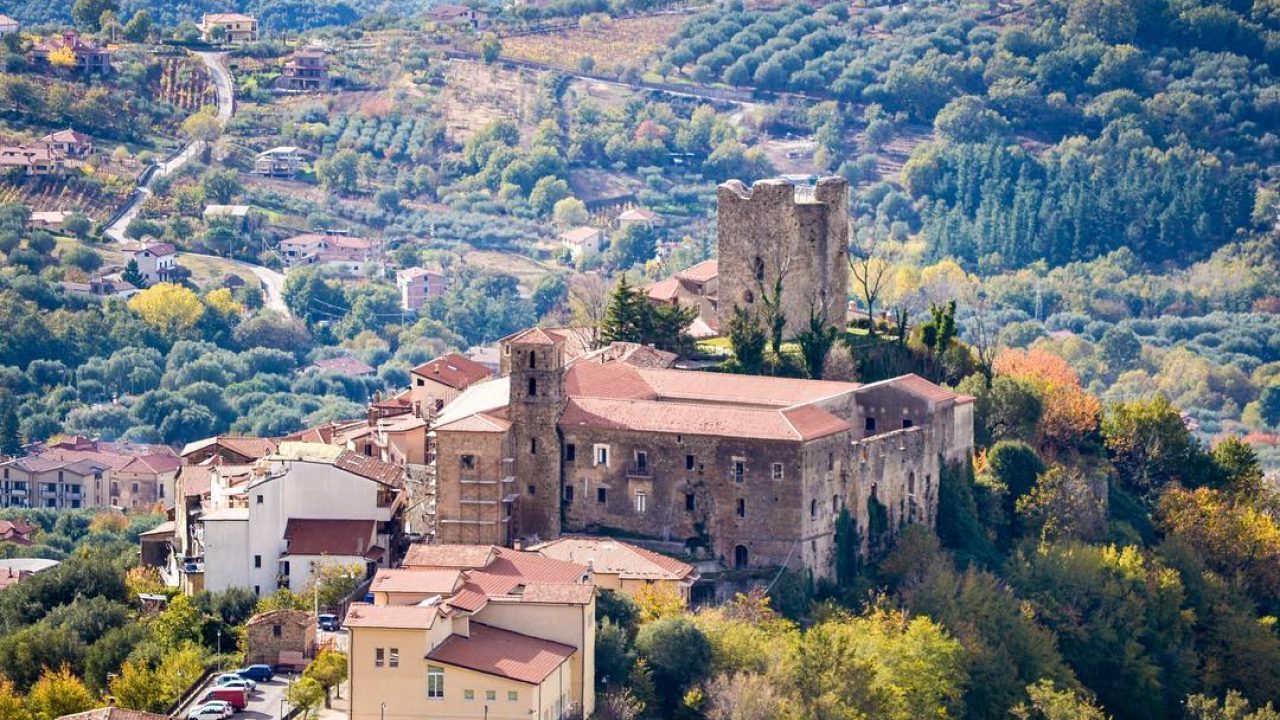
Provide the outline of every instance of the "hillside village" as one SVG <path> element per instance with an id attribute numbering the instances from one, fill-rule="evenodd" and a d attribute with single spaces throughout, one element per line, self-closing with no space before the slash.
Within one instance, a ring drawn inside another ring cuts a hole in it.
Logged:
<path id="1" fill-rule="evenodd" d="M 1280 697 L 1280 223 L 1274 63 L 1280 62 L 1280 18 L 1262 6 L 1213 0 L 844 3 L 545 0 L 453 4 L 262 0 L 0 3 L 0 607 L 0 720 L 540 718 L 546 720 L 1090 719 L 1273 720 Z"/>

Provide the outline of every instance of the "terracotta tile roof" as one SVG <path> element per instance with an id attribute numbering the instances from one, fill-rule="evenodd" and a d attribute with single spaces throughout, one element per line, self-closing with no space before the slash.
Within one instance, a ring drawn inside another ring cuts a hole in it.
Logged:
<path id="1" fill-rule="evenodd" d="M 427 544 L 414 544 L 409 547 L 402 564 L 407 568 L 480 568 L 485 566 L 498 548 L 489 545 Z"/>
<path id="2" fill-rule="evenodd" d="M 860 386 L 856 383 L 771 377 L 666 369 L 640 369 L 641 376 L 660 398 L 749 405 L 767 405 L 781 408 L 795 406 L 853 391 Z"/>
<path id="3" fill-rule="evenodd" d="M 781 413 L 800 436 L 806 440 L 822 437 L 846 431 L 851 427 L 848 422 L 814 405 L 808 405 L 786 410 Z"/>
<path id="4" fill-rule="evenodd" d="M 470 625 L 470 637 L 452 635 L 428 654 L 427 659 L 525 683 L 539 684 L 571 658 L 576 650 L 570 646 L 493 627 L 473 621 Z"/>
<path id="5" fill-rule="evenodd" d="M 443 431 L 448 432 L 481 432 L 504 433 L 510 429 L 512 423 L 508 420 L 488 412 L 481 412 L 466 416 L 435 428 L 437 432 Z"/>
<path id="6" fill-rule="evenodd" d="M 491 374 L 488 368 L 457 353 L 450 353 L 413 368 L 412 374 L 424 377 L 458 390 L 463 390 L 475 383 L 490 378 Z"/>
<path id="7" fill-rule="evenodd" d="M 310 613 L 301 610 L 285 609 L 281 609 L 253 615 L 246 624 L 250 626 L 268 624 L 274 625 L 287 623 L 302 626 L 310 625 L 313 621 Z"/>
<path id="8" fill-rule="evenodd" d="M 647 292 L 647 296 L 653 300 L 663 302 L 670 302 L 675 300 L 678 296 L 678 292 L 680 285 L 679 280 L 674 277 L 669 277 L 650 286 Z"/>
<path id="9" fill-rule="evenodd" d="M 708 404 L 598 398 L 571 398 L 566 405 L 559 422 L 560 427 L 568 429 L 586 427 L 603 429 L 726 437 L 780 441 L 807 441 L 850 428 L 847 423 L 816 407 L 803 416 L 799 427 L 790 420 L 785 412 L 771 408 L 753 408 Z M 822 423 L 817 422 L 818 413 L 831 417 Z"/>
<path id="10" fill-rule="evenodd" d="M 182 492 L 185 497 L 197 497 L 209 494 L 212 480 L 212 467 L 201 465 L 185 465 L 180 471 L 178 476 L 181 480 Z"/>
<path id="11" fill-rule="evenodd" d="M 933 383 L 915 374 L 909 374 L 863 386 L 869 389 L 875 387 L 889 386 L 925 400 L 936 403 L 942 403 L 950 401 L 961 401 L 962 396 Z"/>
<path id="12" fill-rule="evenodd" d="M 507 337 L 505 341 L 514 344 L 541 344 L 554 345 L 564 342 L 565 338 L 558 332 L 541 328 L 534 327 Z"/>
<path id="13" fill-rule="evenodd" d="M 468 582 L 459 591 L 449 598 L 446 604 L 451 607 L 474 613 L 486 606 L 488 602 L 488 593 L 478 585 Z"/>
<path id="14" fill-rule="evenodd" d="M 155 539 L 173 536 L 176 528 L 175 521 L 169 520 L 158 525 L 151 530 L 144 532 L 138 534 L 140 538 L 146 537 Z"/>
<path id="15" fill-rule="evenodd" d="M 114 706 L 109 706 L 83 712 L 61 716 L 56 720 L 169 720 L 168 716 Z"/>
<path id="16" fill-rule="evenodd" d="M 335 372 L 355 376 L 365 375 L 374 373 L 375 369 L 367 364 L 353 357 L 346 356 L 318 360 L 312 363 L 312 367 L 324 372 Z"/>
<path id="17" fill-rule="evenodd" d="M 377 572 L 370 587 L 370 591 L 397 593 L 419 593 L 451 595 L 460 589 L 463 579 L 462 570 L 457 568 L 445 569 L 405 569 L 382 569 Z"/>
<path id="18" fill-rule="evenodd" d="M 391 487 L 398 488 L 403 487 L 404 469 L 395 465 L 349 451 L 343 451 L 333 462 L 334 466 Z"/>
<path id="19" fill-rule="evenodd" d="M 598 361 L 588 357 L 574 363 L 570 366 L 565 375 L 565 391 L 571 397 L 594 397 L 656 399 L 657 395 L 652 388 L 645 380 L 639 369 L 632 365 L 625 363 Z"/>
<path id="20" fill-rule="evenodd" d="M 0 520 L 0 534 L 15 533 L 25 535 L 31 534 L 35 530 L 35 526 L 23 520 L 14 521 L 6 520 Z"/>
<path id="21" fill-rule="evenodd" d="M 573 244 L 579 244 L 593 239 L 600 234 L 600 229 L 584 226 L 562 232 L 559 237 L 564 241 Z"/>
<path id="22" fill-rule="evenodd" d="M 653 211 L 646 208 L 632 208 L 621 213 L 617 216 L 617 220 L 622 221 L 635 221 L 652 222 L 658 219 L 657 214 Z"/>
<path id="23" fill-rule="evenodd" d="M 596 587 L 592 584 L 571 584 L 546 583 L 527 585 L 519 594 L 521 602 L 534 603 L 584 605 L 589 604 L 595 596 Z"/>
<path id="24" fill-rule="evenodd" d="M 215 22 L 252 22 L 255 20 L 253 16 L 237 13 L 206 13 L 203 17 L 204 23 Z"/>
<path id="25" fill-rule="evenodd" d="M 64 129 L 45 136 L 41 138 L 41 142 L 52 143 L 87 143 L 91 142 L 91 137 L 72 129 Z"/>
<path id="26" fill-rule="evenodd" d="M 389 605 L 377 606 L 364 603 L 355 603 L 349 606 L 343 625 L 349 628 L 431 629 L 440 613 L 440 607 L 401 606 Z"/>
<path id="27" fill-rule="evenodd" d="M 220 435 L 189 443 L 182 448 L 181 455 L 185 457 L 207 448 L 215 446 L 223 448 L 243 457 L 253 459 L 265 457 L 275 451 L 277 447 L 277 443 L 274 439 L 243 436 L 234 436 Z"/>
<path id="28" fill-rule="evenodd" d="M 482 570 L 488 575 L 512 578 L 524 583 L 580 583 L 589 570 L 584 565 L 548 558 L 536 553 L 496 547 L 497 557 Z"/>
<path id="29" fill-rule="evenodd" d="M 578 537 L 564 537 L 536 546 L 532 550 L 547 557 L 589 566 L 595 573 L 616 574 L 623 578 L 681 580 L 696 572 L 694 567 L 673 558 L 634 545 L 610 538 Z"/>
<path id="30" fill-rule="evenodd" d="M 376 520 L 302 519 L 292 518 L 287 523 L 283 538 L 288 542 L 288 555 L 323 555 L 362 556 L 370 550 L 375 540 Z"/>
<path id="31" fill-rule="evenodd" d="M 701 262 L 676 273 L 675 277 L 699 283 L 705 283 L 718 277 L 718 260 L 713 259 Z"/>
<path id="32" fill-rule="evenodd" d="M 159 474 L 173 472 L 183 465 L 178 458 L 168 455 L 154 454 L 136 457 L 121 468 L 133 472 L 149 472 Z"/>

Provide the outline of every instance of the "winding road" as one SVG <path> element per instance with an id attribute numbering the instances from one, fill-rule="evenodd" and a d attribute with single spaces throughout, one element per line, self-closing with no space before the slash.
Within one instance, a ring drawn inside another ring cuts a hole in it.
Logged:
<path id="1" fill-rule="evenodd" d="M 144 200 L 152 194 L 151 187 L 156 178 L 170 175 L 204 150 L 204 141 L 192 140 L 176 154 L 162 162 L 157 163 L 154 170 L 138 188 L 123 211 L 104 231 L 107 236 L 118 242 L 127 241 L 124 232 L 129 223 L 138 213 Z M 212 52 L 197 52 L 196 54 L 208 69 L 214 82 L 217 98 L 217 119 L 224 128 L 231 119 L 234 109 L 233 81 L 231 75 L 223 63 L 226 53 Z M 268 268 L 240 261 L 219 258 L 239 266 L 255 275 L 262 282 L 266 307 L 289 316 L 289 311 L 283 300 L 284 275 Z"/>

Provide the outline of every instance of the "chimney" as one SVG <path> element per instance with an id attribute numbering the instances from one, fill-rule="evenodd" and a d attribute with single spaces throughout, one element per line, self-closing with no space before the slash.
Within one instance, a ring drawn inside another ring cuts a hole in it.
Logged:
<path id="1" fill-rule="evenodd" d="M 523 551 L 524 542 L 522 538 L 517 538 L 513 540 L 513 549 L 517 551 Z"/>

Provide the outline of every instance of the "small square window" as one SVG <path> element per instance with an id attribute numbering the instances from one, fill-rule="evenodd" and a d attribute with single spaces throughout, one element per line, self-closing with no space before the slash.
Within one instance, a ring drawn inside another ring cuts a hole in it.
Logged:
<path id="1" fill-rule="evenodd" d="M 282 633 L 282 627 L 279 625 L 272 625 L 272 631 L 273 637 L 281 637 Z"/>
<path id="2" fill-rule="evenodd" d="M 485 697 L 486 701 L 492 701 L 496 700 L 496 690 L 485 690 Z"/>
<path id="3" fill-rule="evenodd" d="M 902 425 L 903 429 L 911 428 L 914 424 L 912 420 L 908 418 L 904 418 L 902 421 Z"/>
<path id="4" fill-rule="evenodd" d="M 460 465 L 462 470 L 474 470 L 476 465 L 475 460 L 475 456 L 470 454 L 465 454 L 460 457 Z"/>
<path id="5" fill-rule="evenodd" d="M 256 504 L 261 505 L 264 503 L 264 496 L 260 494 L 259 494 L 257 495 L 256 496 Z"/>
<path id="6" fill-rule="evenodd" d="M 536 486 L 530 483 L 527 487 L 527 494 L 531 496 L 536 494 Z"/>
<path id="7" fill-rule="evenodd" d="M 518 691 L 508 691 L 507 696 L 508 701 L 513 702 L 517 702 L 519 698 L 519 694 Z"/>
<path id="8" fill-rule="evenodd" d="M 473 689 L 464 689 L 464 700 L 469 701 L 474 701 L 475 697 L 475 693 Z"/>
<path id="9" fill-rule="evenodd" d="M 865 432 L 870 433 L 874 433 L 876 430 L 876 419 L 873 417 L 866 417 L 864 420 L 864 428 Z"/>
<path id="10" fill-rule="evenodd" d="M 602 487 L 597 489 L 596 496 L 598 503 L 603 504 L 607 502 L 607 489 Z"/>

